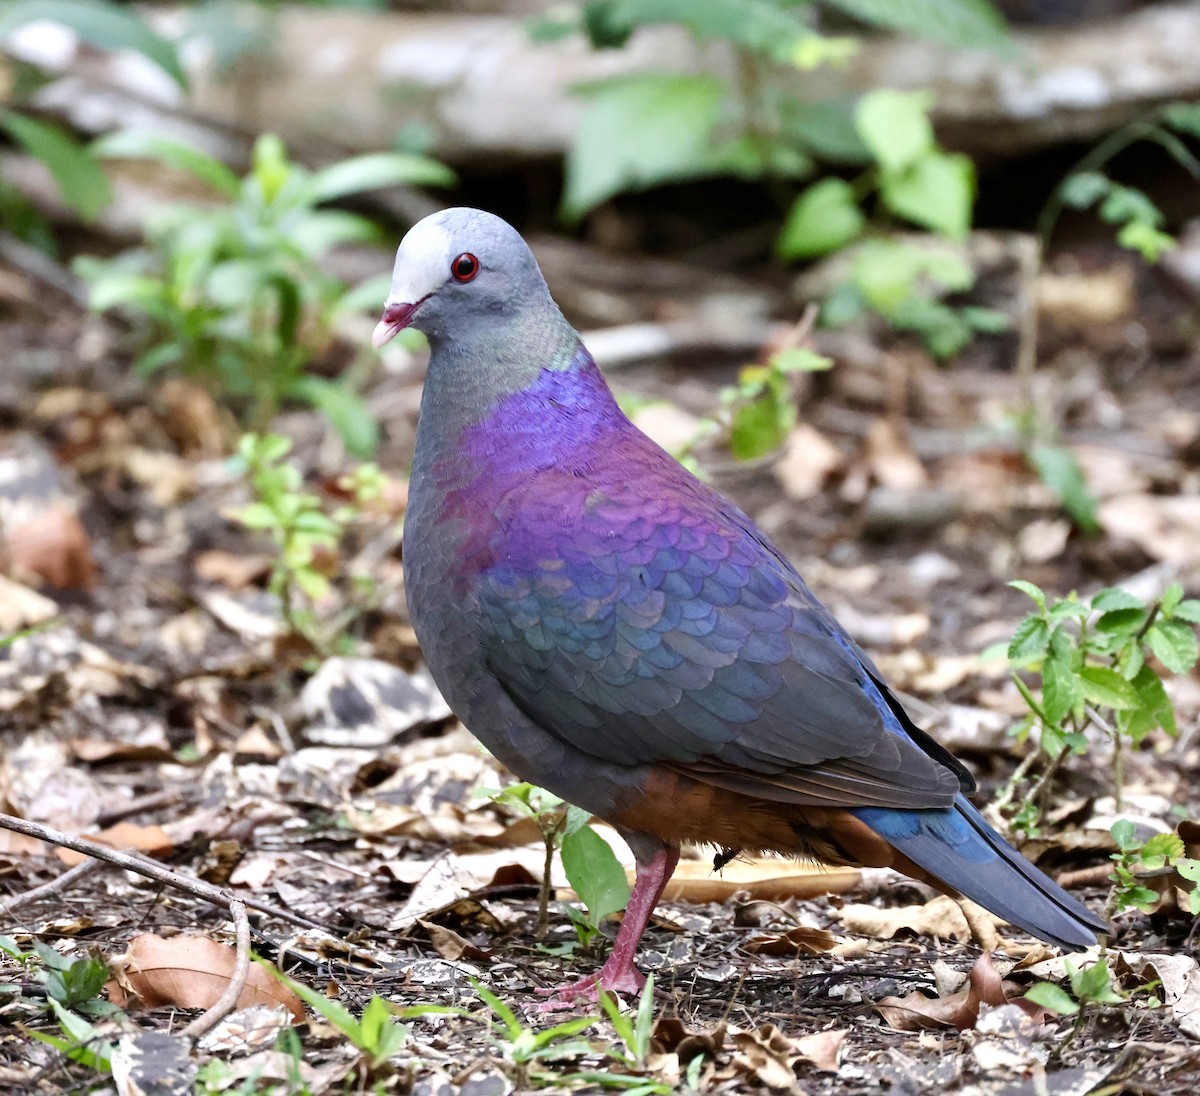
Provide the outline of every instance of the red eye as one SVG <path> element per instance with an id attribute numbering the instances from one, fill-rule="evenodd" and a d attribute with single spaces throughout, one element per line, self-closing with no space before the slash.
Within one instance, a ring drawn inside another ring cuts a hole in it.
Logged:
<path id="1" fill-rule="evenodd" d="M 462 253 L 454 259 L 451 265 L 451 273 L 455 280 L 461 283 L 469 282 L 478 274 L 480 267 L 478 259 L 472 253 Z"/>

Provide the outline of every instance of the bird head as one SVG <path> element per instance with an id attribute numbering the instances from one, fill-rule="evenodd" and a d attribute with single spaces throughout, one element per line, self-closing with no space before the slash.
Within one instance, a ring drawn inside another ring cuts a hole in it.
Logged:
<path id="1" fill-rule="evenodd" d="M 380 348 L 406 327 L 414 327 L 433 339 L 458 326 L 489 317 L 503 319 L 536 300 L 549 300 L 548 290 L 529 248 L 516 230 L 499 217 L 479 210 L 459 207 L 445 210 L 420 220 L 404 237 L 397 252 L 392 281 L 382 317 L 373 334 L 373 345 Z"/>

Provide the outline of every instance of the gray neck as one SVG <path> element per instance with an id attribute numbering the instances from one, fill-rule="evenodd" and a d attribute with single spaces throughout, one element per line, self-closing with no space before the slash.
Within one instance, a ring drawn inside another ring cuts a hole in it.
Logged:
<path id="1" fill-rule="evenodd" d="M 442 330 L 441 324 L 431 324 L 427 333 L 432 349 L 422 397 L 417 437 L 417 462 L 457 443 L 463 430 L 482 420 L 507 397 L 532 385 L 544 369 L 568 370 L 579 346 L 579 337 L 547 293 L 542 299 L 521 302 L 518 315 L 474 314 L 456 319 L 452 330 Z"/>

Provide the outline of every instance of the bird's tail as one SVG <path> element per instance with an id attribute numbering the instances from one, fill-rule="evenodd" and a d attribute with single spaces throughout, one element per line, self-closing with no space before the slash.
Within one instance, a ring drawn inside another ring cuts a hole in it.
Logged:
<path id="1" fill-rule="evenodd" d="M 1110 932 L 1108 925 L 1011 847 L 984 819 L 963 795 L 958 796 L 953 806 L 940 809 L 912 810 L 862 807 L 851 812 L 905 857 L 937 880 L 1030 934 L 1068 950 L 1078 950 L 1096 944 L 1096 933 Z"/>

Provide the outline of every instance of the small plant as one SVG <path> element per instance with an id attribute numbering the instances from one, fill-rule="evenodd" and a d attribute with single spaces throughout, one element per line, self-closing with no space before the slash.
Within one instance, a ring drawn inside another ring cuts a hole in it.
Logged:
<path id="1" fill-rule="evenodd" d="M 91 307 L 99 312 L 119 308 L 139 323 L 138 338 L 143 349 L 134 366 L 145 375 L 172 368 L 201 381 L 244 414 L 251 428 L 262 432 L 283 404 L 294 400 L 320 409 L 337 429 L 351 454 L 369 457 L 377 442 L 377 428 L 350 381 L 334 382 L 307 371 L 310 364 L 330 347 L 339 314 L 374 305 L 387 293 L 380 280 L 350 291 L 321 267 L 322 258 L 336 245 L 376 238 L 379 229 L 367 219 L 325 204 L 362 191 L 399 184 L 446 185 L 454 179 L 449 170 L 422 156 L 394 153 L 361 156 L 312 172 L 289 160 L 280 139 L 266 134 L 256 141 L 250 173 L 242 180 L 220 161 L 185 145 L 159 137 L 123 132 L 101 139 L 94 147 L 98 155 L 116 158 L 152 158 L 195 177 L 216 195 L 217 201 L 203 206 L 176 204 L 159 211 L 149 220 L 146 245 L 109 260 L 80 258 L 76 269 L 91 285 Z"/>
<path id="2" fill-rule="evenodd" d="M 358 506 L 379 496 L 385 479 L 374 465 L 364 465 L 342 480 L 355 503 L 327 510 L 318 496 L 304 491 L 300 471 L 285 459 L 291 449 L 292 441 L 279 435 L 245 435 L 240 441 L 235 459 L 254 495 L 254 501 L 236 510 L 231 516 L 250 529 L 269 533 L 277 550 L 268 588 L 279 600 L 283 619 L 293 634 L 304 637 L 317 651 L 326 651 L 345 621 L 330 624 L 319 617 L 314 604 L 331 592 L 327 561 L 336 551 L 348 526 L 359 513 Z"/>
<path id="3" fill-rule="evenodd" d="M 1111 878 L 1113 887 L 1106 911 L 1108 917 L 1133 907 L 1147 914 L 1157 908 L 1160 900 L 1159 892 L 1145 885 L 1144 879 L 1169 872 L 1195 884 L 1200 881 L 1200 860 L 1187 857 L 1184 842 L 1177 833 L 1159 833 L 1142 842 L 1137 839 L 1134 824 L 1122 818 L 1113 824 L 1111 832 L 1118 849 L 1111 857 L 1115 867 Z M 1188 910 L 1194 915 L 1200 915 L 1200 887 L 1193 886 L 1188 897 Z"/>
<path id="4" fill-rule="evenodd" d="M 651 973 L 647 978 L 639 998 L 636 1013 L 631 1017 L 610 994 L 600 992 L 598 999 L 621 1042 L 621 1048 L 615 1047 L 609 1052 L 611 1056 L 631 1068 L 640 1068 L 645 1066 L 649 1057 L 653 1023 L 654 979 Z"/>
<path id="5" fill-rule="evenodd" d="M 375 1078 L 391 1071 L 388 1062 L 406 1046 L 410 1038 L 410 1030 L 396 1019 L 397 1010 L 389 1001 L 377 995 L 371 997 L 358 1019 L 341 1003 L 288 977 L 269 964 L 262 964 L 272 975 L 293 991 L 328 1023 L 342 1034 L 361 1054 L 361 1063 L 368 1078 Z"/>
<path id="6" fill-rule="evenodd" d="M 737 460 L 750 460 L 774 451 L 785 441 L 797 422 L 795 380 L 798 375 L 832 368 L 832 360 L 808 349 L 796 346 L 783 349 L 771 355 L 765 364 L 745 365 L 739 372 L 737 384 L 723 387 L 718 396 L 726 417 L 724 425 L 728 433 L 730 450 Z"/>
<path id="7" fill-rule="evenodd" d="M 0 1001 L 10 998 L 20 998 L 49 1008 L 63 1032 L 61 1036 L 29 1028 L 23 1029 L 30 1037 L 57 1049 L 69 1059 L 99 1072 L 110 1072 L 110 1060 L 114 1045 L 110 1037 L 97 1029 L 90 1020 L 118 1016 L 121 1010 L 100 996 L 108 976 L 108 968 L 102 960 L 94 956 L 78 957 L 65 956 L 46 944 L 36 943 L 27 951 L 10 937 L 0 937 L 0 951 L 22 967 L 23 981 L 0 985 Z"/>
<path id="8" fill-rule="evenodd" d="M 1076 1027 L 1081 1026 L 1085 1011 L 1090 1006 L 1125 1003 L 1126 997 L 1117 990 L 1106 962 L 1102 960 L 1084 968 L 1078 968 L 1069 960 L 1064 960 L 1065 966 L 1071 988 L 1071 995 L 1056 983 L 1042 982 L 1036 984 L 1024 995 L 1027 999 L 1060 1015 L 1078 1017 Z"/>
<path id="9" fill-rule="evenodd" d="M 1173 583 L 1151 607 L 1119 587 L 1102 590 L 1086 603 L 1073 595 L 1051 602 L 1038 586 L 1019 580 L 1009 584 L 1028 595 L 1037 607 L 1020 622 L 1006 651 L 1016 685 L 1030 711 L 1013 730 L 1020 741 L 1034 744 L 997 801 L 995 810 L 1008 813 L 1013 828 L 1029 834 L 1036 833 L 1051 782 L 1061 763 L 1070 755 L 1086 753 L 1088 729 L 1102 730 L 1113 744 L 1113 785 L 1119 801 L 1123 782 L 1123 747 L 1139 747 L 1149 734 L 1160 729 L 1172 738 L 1178 735 L 1174 712 L 1157 665 L 1172 674 L 1188 673 L 1200 657 L 1195 627 L 1200 621 L 1200 600 L 1184 600 L 1182 586 Z M 1019 808 L 1009 811 L 1020 789 Z M 1027 785 L 1036 766 L 1042 771 Z"/>
<path id="10" fill-rule="evenodd" d="M 1130 146 L 1142 141 L 1151 142 L 1164 151 L 1196 181 L 1200 181 L 1200 162 L 1182 139 L 1200 137 L 1200 103 L 1174 102 L 1154 109 L 1144 116 L 1117 130 L 1087 153 L 1057 187 L 1040 215 L 1038 229 L 1043 245 L 1047 243 L 1064 208 L 1083 210 L 1095 208 L 1101 219 L 1117 229 L 1116 239 L 1120 245 L 1137 253 L 1147 262 L 1155 263 L 1178 242 L 1162 228 L 1165 219 L 1161 211 L 1143 190 L 1115 182 L 1104 172 L 1107 165 Z"/>
<path id="11" fill-rule="evenodd" d="M 609 845 L 589 826 L 590 814 L 582 809 L 568 804 L 548 791 L 528 783 L 518 783 L 500 790 L 480 789 L 478 793 L 533 819 L 541 832 L 546 852 L 543 877 L 539 894 L 539 911 L 536 936 L 543 940 L 548 927 L 548 910 L 553 853 L 558 850 L 569 882 L 584 903 L 587 912 L 569 904 L 564 907 L 576 931 L 578 945 L 587 947 L 600 936 L 599 924 L 603 919 L 624 908 L 629 899 L 630 889 L 625 873 Z M 572 944 L 566 947 L 553 949 L 556 953 L 565 954 L 577 945 Z"/>

